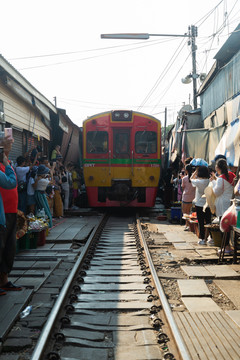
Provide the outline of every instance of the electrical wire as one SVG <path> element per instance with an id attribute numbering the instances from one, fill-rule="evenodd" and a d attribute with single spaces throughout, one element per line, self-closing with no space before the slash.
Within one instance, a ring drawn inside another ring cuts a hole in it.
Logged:
<path id="1" fill-rule="evenodd" d="M 18 69 L 20 71 L 25 70 L 34 69 L 52 66 L 61 65 L 69 63 L 73 63 L 77 62 L 82 61 L 93 59 L 106 56 L 111 55 L 122 53 L 130 51 L 134 51 L 134 50 L 148 47 L 157 45 L 160 43 L 176 40 L 177 39 L 168 39 L 170 40 L 160 41 L 155 41 L 155 42 L 150 44 L 146 44 L 142 46 L 138 46 L 133 48 L 122 50 L 114 52 L 111 52 L 103 54 L 92 56 L 87 57 L 78 59 L 63 61 L 55 63 L 39 65 L 22 68 Z"/>
<path id="2" fill-rule="evenodd" d="M 190 57 L 191 53 L 189 53 L 182 65 L 175 75 L 170 83 L 166 88 L 163 93 L 163 94 L 156 105 L 153 107 L 152 111 L 154 111 L 154 109 L 158 106 L 162 99 L 166 94 L 171 87 L 175 79 L 178 75 L 184 66 L 189 57 Z"/>
<path id="3" fill-rule="evenodd" d="M 214 42 L 217 36 L 218 40 L 220 36 L 226 27 L 228 26 L 228 35 L 226 36 L 229 36 L 229 20 L 230 16 L 236 5 L 238 1 L 239 0 L 236 0 L 231 10 L 227 15 L 227 12 L 225 8 L 224 11 L 224 15 L 225 17 L 223 22 L 220 27 L 217 26 L 216 21 L 216 15 L 215 13 L 214 24 L 213 34 L 212 34 L 210 39 L 211 43 L 207 53 L 206 52 L 206 57 L 204 63 L 202 67 L 202 71 L 203 70 L 207 63 L 210 52 L 212 49 Z"/>
<path id="4" fill-rule="evenodd" d="M 98 105 L 108 107 L 113 109 L 117 108 L 121 108 L 125 107 L 130 108 L 136 108 L 140 105 L 128 105 L 116 104 L 102 103 L 86 101 L 74 99 L 67 99 L 59 97 L 58 96 L 58 101 L 69 104 L 72 104 L 77 103 L 76 106 L 81 106 L 81 103 L 85 104 L 94 105 Z M 161 107 L 164 106 L 170 106 L 173 104 L 169 103 L 165 103 L 167 104 L 162 104 Z M 150 105 L 148 105 L 143 108 L 148 108 L 153 107 Z"/>
<path id="5" fill-rule="evenodd" d="M 70 55 L 76 54 L 83 53 L 98 51 L 106 50 L 116 48 L 129 47 L 127 46 L 142 44 L 142 41 L 140 42 L 128 44 L 117 45 L 108 47 L 92 49 L 81 50 L 66 52 L 57 53 L 47 54 L 37 55 L 31 56 L 27 56 L 14 58 L 10 58 L 9 61 L 23 60 L 40 58 L 49 57 L 61 56 Z M 151 40 L 147 42 L 158 42 L 158 40 Z"/>
<path id="6" fill-rule="evenodd" d="M 218 7 L 224 0 L 221 0 L 216 6 L 205 15 L 195 23 L 195 27 L 196 26 L 200 27 L 210 16 Z M 198 23 L 202 20 L 203 20 L 199 25 Z"/>
<path id="7" fill-rule="evenodd" d="M 139 110 L 143 107 L 152 95 L 156 90 L 160 83 L 167 74 L 171 67 L 174 63 L 176 61 L 177 57 L 181 52 L 182 50 L 185 45 L 185 39 L 182 39 L 182 40 L 178 47 L 175 51 L 171 58 L 163 70 L 158 78 L 149 92 L 145 98 L 142 102 L 138 109 Z"/>
<path id="8" fill-rule="evenodd" d="M 157 88 L 159 84 L 162 79 L 161 77 L 162 73 L 155 83 L 152 88 L 147 95 L 141 104 L 139 108 L 140 110 L 141 108 L 141 107 L 145 105 L 145 104 L 149 99 Z M 200 21 L 199 27 L 214 13 L 218 10 L 218 7 L 222 4 L 223 0 L 221 0 L 217 5 L 204 16 L 196 22 L 197 25 Z M 216 15 L 215 13 L 214 21 L 214 29 L 218 28 L 217 27 L 216 22 Z M 210 50 L 211 50 L 213 44 L 214 38 L 213 36 Z M 207 61 L 208 56 L 207 55 L 204 65 L 204 67 Z M 164 71 L 168 68 L 166 67 L 165 67 Z M 215 33 L 217 32 L 215 31 L 214 31 Z M 167 70 L 166 73 L 167 75 Z M 209 40 L 208 41 L 209 43 Z M 171 59 L 170 60 L 171 62 Z"/>

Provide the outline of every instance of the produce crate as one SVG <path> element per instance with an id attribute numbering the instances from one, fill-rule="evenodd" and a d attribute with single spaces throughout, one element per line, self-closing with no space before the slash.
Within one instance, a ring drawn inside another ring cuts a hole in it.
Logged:
<path id="1" fill-rule="evenodd" d="M 29 232 L 28 231 L 25 235 L 17 240 L 17 250 L 18 252 L 22 250 L 32 249 L 36 249 L 37 247 L 37 238 L 36 234 Z"/>

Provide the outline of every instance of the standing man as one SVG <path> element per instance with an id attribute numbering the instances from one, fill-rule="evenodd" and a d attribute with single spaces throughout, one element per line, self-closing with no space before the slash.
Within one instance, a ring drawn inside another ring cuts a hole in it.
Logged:
<path id="1" fill-rule="evenodd" d="M 18 196 L 17 185 L 12 189 L 5 189 L 0 187 L 0 192 L 2 197 L 5 215 L 6 221 L 6 229 L 1 236 L 1 244 L 2 248 L 0 262 L 0 288 L 4 291 L 15 291 L 21 290 L 21 287 L 16 286 L 9 281 L 8 280 L 8 275 L 12 270 L 16 249 L 16 232 L 17 216 Z M 4 151 L 7 158 L 12 147 L 12 140 L 5 139 L 4 144 Z M 0 171 L 5 172 L 6 166 L 2 163 L 0 163 Z"/>

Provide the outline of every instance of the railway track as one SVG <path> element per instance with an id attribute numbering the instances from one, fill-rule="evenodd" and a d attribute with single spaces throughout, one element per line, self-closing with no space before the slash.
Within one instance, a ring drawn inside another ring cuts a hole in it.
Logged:
<path id="1" fill-rule="evenodd" d="M 141 229 L 140 222 L 134 218 L 105 216 L 96 230 L 89 238 L 63 287 L 43 329 L 31 357 L 32 360 L 45 359 L 55 360 L 96 359 L 106 360 L 145 359 L 190 359 L 189 355 L 173 318 L 167 301 L 157 277 Z"/>

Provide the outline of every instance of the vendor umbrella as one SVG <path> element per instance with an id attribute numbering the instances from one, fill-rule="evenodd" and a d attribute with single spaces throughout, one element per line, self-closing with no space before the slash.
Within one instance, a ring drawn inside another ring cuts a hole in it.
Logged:
<path id="1" fill-rule="evenodd" d="M 204 166 L 208 167 L 208 164 L 204 159 L 198 158 L 195 159 L 194 157 L 193 159 L 190 163 L 190 165 L 195 166 Z"/>

